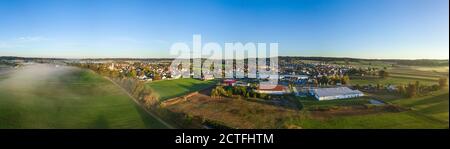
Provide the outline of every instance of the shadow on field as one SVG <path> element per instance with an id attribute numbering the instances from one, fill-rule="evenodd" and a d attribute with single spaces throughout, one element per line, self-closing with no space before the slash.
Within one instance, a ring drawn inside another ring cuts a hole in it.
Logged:
<path id="1" fill-rule="evenodd" d="M 108 121 L 104 115 L 99 115 L 95 121 L 94 120 L 93 124 L 91 124 L 90 128 L 98 128 L 105 129 L 110 128 L 109 122 Z"/>
<path id="2" fill-rule="evenodd" d="M 141 107 L 135 103 L 133 103 L 133 105 L 140 117 L 145 126 L 145 128 L 155 128 L 157 129 L 166 128 L 155 119 L 150 116 L 147 112 L 142 109 L 142 107 Z M 130 100 L 132 100 L 131 98 Z"/>

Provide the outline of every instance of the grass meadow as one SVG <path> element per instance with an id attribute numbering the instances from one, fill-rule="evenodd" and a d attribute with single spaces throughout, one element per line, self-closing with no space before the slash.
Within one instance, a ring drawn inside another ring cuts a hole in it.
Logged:
<path id="1" fill-rule="evenodd" d="M 382 84 L 405 85 L 409 83 L 415 83 L 415 81 L 419 81 L 422 84 L 427 85 L 431 85 L 438 84 L 439 77 L 448 77 L 448 67 L 424 67 L 414 66 L 416 67 L 408 66 L 397 66 L 395 67 L 390 67 L 386 70 L 389 72 L 389 77 L 385 78 L 381 78 L 377 76 L 369 76 L 361 77 L 352 77 L 350 83 L 353 85 L 359 84 L 360 85 L 364 85 L 373 84 L 371 85 Z"/>
<path id="2" fill-rule="evenodd" d="M 180 96 L 193 92 L 208 88 L 209 87 L 216 84 L 217 82 L 213 80 L 204 81 L 196 79 L 188 78 L 181 78 L 183 79 L 167 80 L 162 80 L 148 83 L 147 86 L 154 90 L 158 95 L 161 101 Z"/>
<path id="3" fill-rule="evenodd" d="M 90 71 L 71 67 L 35 64 L 35 65 L 24 67 L 7 76 L 0 77 L 0 128 L 164 128 L 164 126 L 150 116 L 141 109 L 119 88 L 100 76 Z"/>

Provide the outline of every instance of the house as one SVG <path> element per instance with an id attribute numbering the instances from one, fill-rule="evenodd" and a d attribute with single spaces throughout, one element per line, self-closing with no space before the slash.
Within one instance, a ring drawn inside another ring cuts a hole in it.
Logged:
<path id="1" fill-rule="evenodd" d="M 312 89 L 310 90 L 310 94 L 316 98 L 318 100 L 328 100 L 341 99 L 354 98 L 364 96 L 364 95 L 361 91 L 357 90 L 353 90 L 347 87 L 336 87 L 332 88 L 318 88 Z"/>
<path id="2" fill-rule="evenodd" d="M 309 79 L 309 76 L 305 75 L 280 75 L 280 79 L 289 80 L 295 80 L 293 81 L 300 80 L 305 80 Z"/>
<path id="3" fill-rule="evenodd" d="M 215 77 L 211 74 L 205 74 L 204 76 L 203 74 L 202 80 L 206 81 L 209 80 L 213 80 L 214 78 Z"/>
<path id="4" fill-rule="evenodd" d="M 224 86 L 234 86 L 237 81 L 233 79 L 227 79 L 223 80 L 223 82 Z"/>
<path id="5" fill-rule="evenodd" d="M 276 95 L 280 95 L 288 93 L 288 91 L 287 87 L 280 85 L 276 85 L 275 87 L 271 88 L 262 88 L 258 87 L 255 91 L 255 92 L 267 94 Z"/>
<path id="6" fill-rule="evenodd" d="M 147 76 L 143 75 L 142 75 L 137 78 L 140 80 L 147 80 Z"/>
<path id="7" fill-rule="evenodd" d="M 174 74 L 176 75 L 172 74 L 171 73 L 171 78 L 174 79 L 180 79 L 182 77 L 181 74 Z"/>
<path id="8" fill-rule="evenodd" d="M 390 92 L 394 92 L 397 91 L 397 86 L 393 85 L 389 85 L 385 88 Z"/>
<path id="9" fill-rule="evenodd" d="M 241 81 L 238 81 L 234 83 L 234 86 L 239 86 L 246 87 L 250 86 L 250 83 L 245 82 Z"/>
<path id="10" fill-rule="evenodd" d="M 281 80 L 285 80 L 296 84 L 306 84 L 309 78 L 309 76 L 305 75 L 282 75 L 280 76 Z"/>
<path id="11" fill-rule="evenodd" d="M 115 69 L 114 64 L 115 63 L 111 63 L 111 65 L 107 68 L 111 71 L 113 71 Z"/>

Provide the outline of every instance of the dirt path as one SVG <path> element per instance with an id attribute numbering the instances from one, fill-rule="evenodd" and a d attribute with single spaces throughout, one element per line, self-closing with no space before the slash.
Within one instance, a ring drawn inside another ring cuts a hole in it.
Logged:
<path id="1" fill-rule="evenodd" d="M 147 113 L 154 118 L 164 125 L 168 128 L 171 129 L 175 129 L 175 127 L 174 127 L 163 120 L 157 116 L 157 115 L 150 111 L 145 107 L 141 104 L 140 105 L 139 101 L 135 98 L 123 88 L 118 84 L 109 78 L 107 77 L 103 77 L 106 79 L 113 83 L 113 84 L 117 86 L 130 97 L 133 101 Z"/>

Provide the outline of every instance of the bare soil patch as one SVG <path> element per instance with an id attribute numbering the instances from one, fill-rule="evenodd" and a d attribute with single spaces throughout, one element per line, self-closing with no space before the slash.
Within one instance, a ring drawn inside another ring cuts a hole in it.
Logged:
<path id="1" fill-rule="evenodd" d="M 185 113 L 193 117 L 199 117 L 220 123 L 225 124 L 229 127 L 236 128 L 285 128 L 284 121 L 294 117 L 296 118 L 301 117 L 301 112 L 296 110 L 288 109 L 282 107 L 254 102 L 243 99 L 235 99 L 222 97 L 221 99 L 210 98 L 208 90 L 203 90 L 196 94 L 185 98 L 181 98 L 176 102 L 162 104 L 163 107 L 177 113 Z"/>

